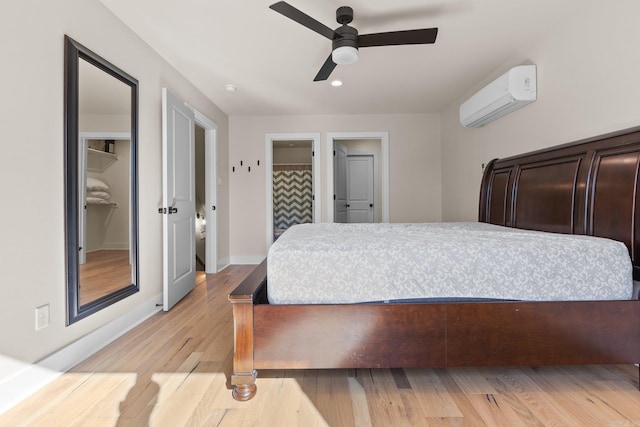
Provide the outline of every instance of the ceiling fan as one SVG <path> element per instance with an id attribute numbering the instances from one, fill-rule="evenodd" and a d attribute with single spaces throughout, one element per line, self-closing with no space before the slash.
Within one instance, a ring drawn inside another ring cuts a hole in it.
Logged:
<path id="1" fill-rule="evenodd" d="M 356 29 L 348 25 L 353 19 L 353 11 L 351 7 L 345 6 L 339 7 L 336 12 L 336 20 L 341 26 L 333 30 L 284 1 L 280 1 L 271 5 L 271 9 L 332 40 L 332 51 L 313 81 L 322 81 L 327 79 L 338 64 L 350 64 L 358 61 L 358 48 L 377 46 L 418 44 L 431 44 L 435 42 L 439 28 L 433 28 L 399 31 L 388 32 L 359 35 Z"/>

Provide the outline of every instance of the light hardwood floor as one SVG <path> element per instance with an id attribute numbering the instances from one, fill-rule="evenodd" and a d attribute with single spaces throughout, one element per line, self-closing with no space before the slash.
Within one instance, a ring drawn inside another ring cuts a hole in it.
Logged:
<path id="1" fill-rule="evenodd" d="M 79 304 L 81 306 L 127 286 L 132 283 L 132 270 L 129 261 L 129 250 L 99 250 L 87 253 L 87 262 L 79 266 Z"/>
<path id="2" fill-rule="evenodd" d="M 583 426 L 640 427 L 640 392 L 638 388 L 638 368 L 632 365 L 580 367 L 338 370 L 326 371 L 272 371 L 259 373 L 257 397 L 248 402 L 237 402 L 232 399 L 227 378 L 230 371 L 233 344 L 231 307 L 226 295 L 254 268 L 250 266 L 232 266 L 215 275 L 198 274 L 196 289 L 168 313 L 159 313 L 0 417 L 0 426 L 307 426 L 321 425 L 342 426 L 521 426 Z"/>

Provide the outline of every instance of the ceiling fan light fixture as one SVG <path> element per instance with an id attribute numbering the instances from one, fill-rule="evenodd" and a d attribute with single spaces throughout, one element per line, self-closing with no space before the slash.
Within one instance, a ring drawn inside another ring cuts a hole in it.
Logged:
<path id="1" fill-rule="evenodd" d="M 436 40 L 438 28 L 427 28 L 411 30 L 392 31 L 360 35 L 357 29 L 349 25 L 353 19 L 353 9 L 348 6 L 339 7 L 336 11 L 336 21 L 341 24 L 339 28 L 332 29 L 284 1 L 278 1 L 269 7 L 273 10 L 330 40 L 331 40 L 332 51 L 323 64 L 313 81 L 326 81 L 337 65 L 352 64 L 358 60 L 358 49 L 367 47 L 424 44 L 433 44 Z"/>
<path id="2" fill-rule="evenodd" d="M 350 46 L 342 46 L 338 47 L 332 51 L 332 58 L 333 62 L 339 65 L 343 65 L 355 63 L 358 59 L 358 49 L 354 47 Z"/>

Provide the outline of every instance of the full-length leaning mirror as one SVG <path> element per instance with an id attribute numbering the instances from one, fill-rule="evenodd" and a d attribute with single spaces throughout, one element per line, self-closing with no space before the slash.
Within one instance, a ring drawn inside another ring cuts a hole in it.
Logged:
<path id="1" fill-rule="evenodd" d="M 67 324 L 71 324 L 96 312 L 138 291 L 137 216 L 137 80 L 69 37 L 65 35 L 65 204 L 66 226 L 67 292 Z"/>

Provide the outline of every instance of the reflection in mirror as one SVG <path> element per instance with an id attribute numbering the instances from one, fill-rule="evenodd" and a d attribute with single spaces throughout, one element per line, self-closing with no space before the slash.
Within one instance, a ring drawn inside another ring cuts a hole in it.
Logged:
<path id="1" fill-rule="evenodd" d="M 79 305 L 83 306 L 97 299 L 127 286 L 133 282 L 130 254 L 129 217 L 129 198 L 130 178 L 129 174 L 130 138 L 128 133 L 119 133 L 89 134 L 80 132 L 79 200 L 79 225 L 78 229 L 80 246 L 79 253 Z"/>
<path id="2" fill-rule="evenodd" d="M 137 81 L 81 45 L 66 36 L 65 43 L 65 117 L 67 267 L 68 325 L 138 291 L 137 266 L 137 208 L 136 151 Z"/>

